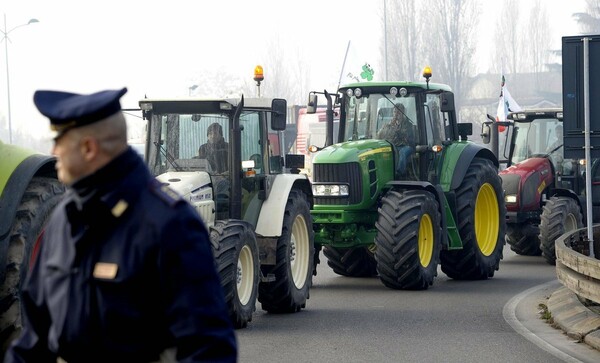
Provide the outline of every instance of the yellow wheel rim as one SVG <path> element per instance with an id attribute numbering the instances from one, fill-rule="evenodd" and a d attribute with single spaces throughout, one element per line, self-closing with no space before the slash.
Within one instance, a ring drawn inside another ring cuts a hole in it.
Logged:
<path id="1" fill-rule="evenodd" d="M 490 256 L 495 250 L 498 238 L 500 221 L 499 220 L 499 207 L 496 192 L 490 183 L 483 184 L 478 193 L 475 206 L 475 213 L 474 217 L 475 223 L 475 234 L 480 251 L 486 256 Z"/>
<path id="2" fill-rule="evenodd" d="M 254 266 L 252 252 L 250 248 L 245 244 L 240 252 L 240 253 L 237 265 L 236 278 L 237 291 L 239 300 L 242 305 L 246 305 L 249 301 L 254 287 Z"/>
<path id="3" fill-rule="evenodd" d="M 419 226 L 418 239 L 418 251 L 421 265 L 424 267 L 428 266 L 432 259 L 434 239 L 433 226 L 430 216 L 428 214 L 424 214 L 421 218 Z"/>

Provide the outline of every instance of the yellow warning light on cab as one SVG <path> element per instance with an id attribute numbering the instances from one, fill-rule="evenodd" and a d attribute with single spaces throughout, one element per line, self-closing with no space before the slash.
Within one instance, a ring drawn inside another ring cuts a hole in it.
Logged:
<path id="1" fill-rule="evenodd" d="M 423 71 L 423 77 L 429 80 L 429 79 L 432 75 L 432 71 L 430 66 L 425 66 L 424 70 Z"/>
<path id="2" fill-rule="evenodd" d="M 254 79 L 256 82 L 260 82 L 264 80 L 263 68 L 261 65 L 257 65 L 254 70 Z"/>

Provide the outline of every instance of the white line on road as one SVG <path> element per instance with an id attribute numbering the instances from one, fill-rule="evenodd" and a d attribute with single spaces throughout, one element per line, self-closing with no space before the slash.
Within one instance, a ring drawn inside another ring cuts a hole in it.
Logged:
<path id="1" fill-rule="evenodd" d="M 516 316 L 516 307 L 525 297 L 541 289 L 548 287 L 549 285 L 556 284 L 556 280 L 555 280 L 533 287 L 520 293 L 507 302 L 503 308 L 503 316 L 505 320 L 515 331 L 540 348 L 548 352 L 558 358 L 570 363 L 581 363 L 583 362 L 561 351 L 540 338 L 532 332 L 519 321 Z"/>

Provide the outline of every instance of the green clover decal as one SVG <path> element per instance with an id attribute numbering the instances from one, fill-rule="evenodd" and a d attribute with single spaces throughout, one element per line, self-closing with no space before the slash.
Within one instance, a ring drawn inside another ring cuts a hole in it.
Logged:
<path id="1" fill-rule="evenodd" d="M 362 66 L 363 73 L 362 71 L 360 75 L 362 79 L 366 79 L 368 81 L 372 81 L 373 77 L 374 71 L 368 63 L 364 63 L 366 64 Z"/>

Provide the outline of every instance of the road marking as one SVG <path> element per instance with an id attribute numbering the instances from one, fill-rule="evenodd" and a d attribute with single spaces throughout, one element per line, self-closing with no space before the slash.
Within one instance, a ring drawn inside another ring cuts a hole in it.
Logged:
<path id="1" fill-rule="evenodd" d="M 517 306 L 526 296 L 551 285 L 556 284 L 556 280 L 553 280 L 526 290 L 515 296 L 504 305 L 503 310 L 503 318 L 515 331 L 540 348 L 546 351 L 556 357 L 570 363 L 583 363 L 583 362 L 567 354 L 556 348 L 537 336 L 526 327 L 517 319 L 515 311 Z"/>

